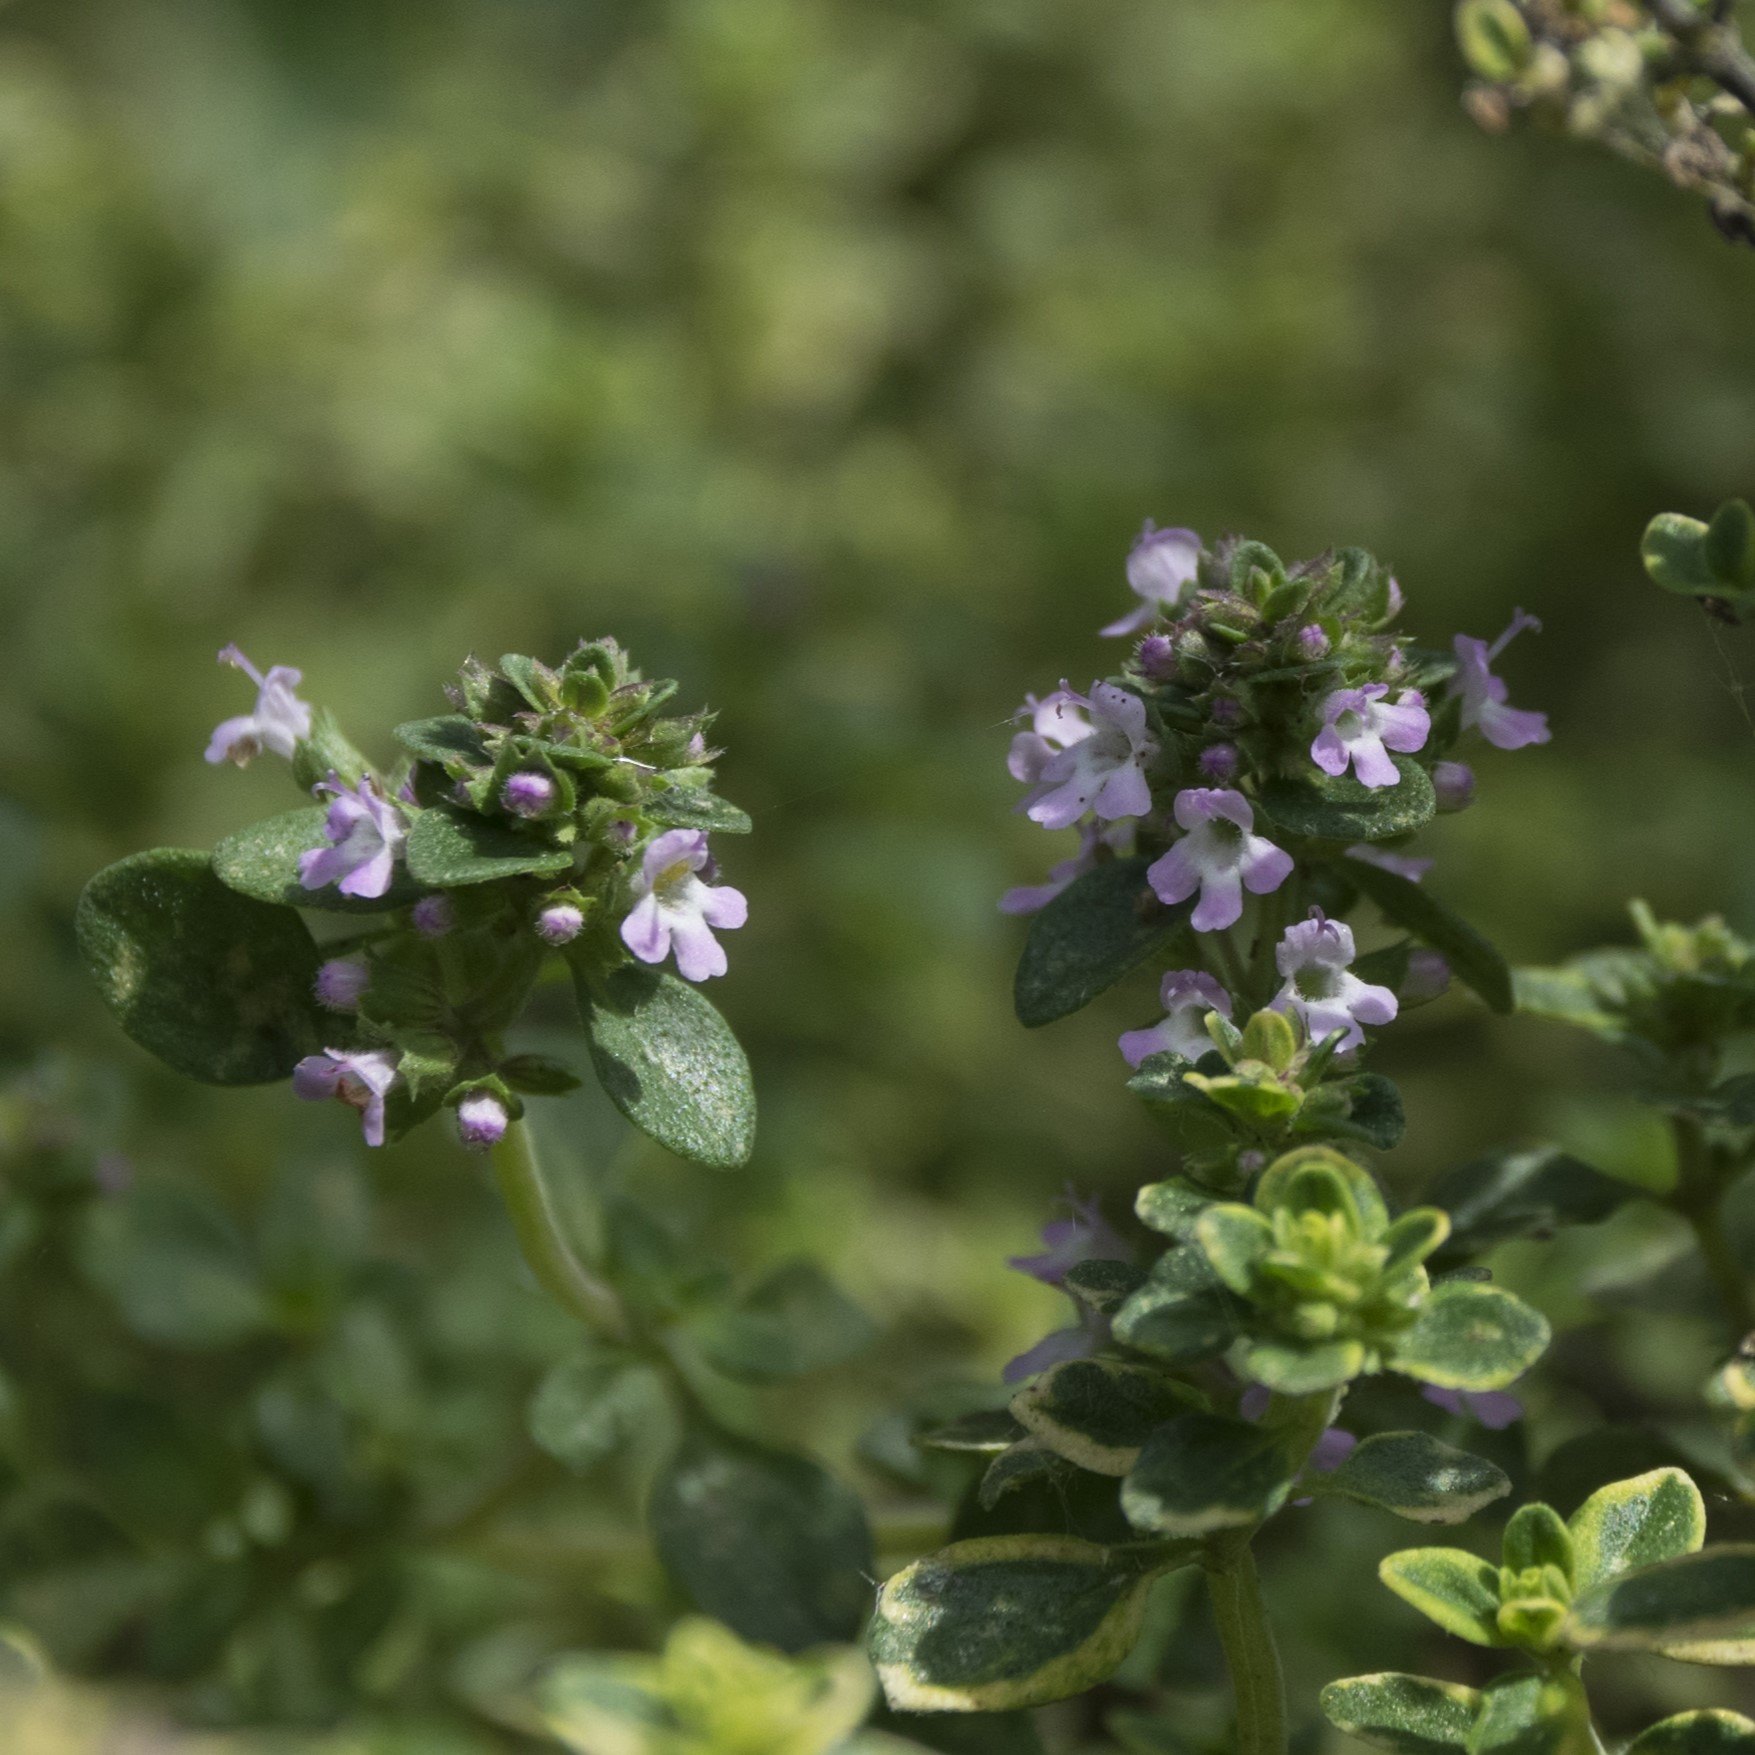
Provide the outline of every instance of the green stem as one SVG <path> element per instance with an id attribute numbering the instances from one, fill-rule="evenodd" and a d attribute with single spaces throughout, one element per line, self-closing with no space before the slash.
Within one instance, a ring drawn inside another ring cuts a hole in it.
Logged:
<path id="1" fill-rule="evenodd" d="M 1248 1536 L 1239 1539 L 1213 1543 L 1206 1568 L 1215 1622 L 1230 1671 L 1236 1707 L 1237 1729 L 1236 1755 L 1284 1755 L 1287 1747 L 1285 1687 L 1279 1657 Z"/>
<path id="2" fill-rule="evenodd" d="M 529 1128 L 523 1121 L 513 1121 L 491 1152 L 497 1184 L 513 1223 L 521 1251 L 540 1284 L 563 1307 L 604 1338 L 623 1344 L 631 1339 L 631 1326 L 619 1296 L 584 1265 L 564 1232 L 539 1163 Z"/>

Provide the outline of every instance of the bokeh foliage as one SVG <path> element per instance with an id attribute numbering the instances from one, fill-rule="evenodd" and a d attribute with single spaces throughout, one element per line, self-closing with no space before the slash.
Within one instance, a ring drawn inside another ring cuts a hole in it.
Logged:
<path id="1" fill-rule="evenodd" d="M 1548 625 L 1516 651 L 1517 698 L 1552 711 L 1552 746 L 1482 765 L 1482 803 L 1430 833 L 1445 893 L 1519 960 L 1548 962 L 1625 931 L 1621 899 L 1642 892 L 1664 917 L 1755 916 L 1748 642 L 1643 584 L 1637 543 L 1649 516 L 1747 493 L 1755 436 L 1748 260 L 1637 171 L 1537 137 L 1484 140 L 1460 113 L 1447 7 L 1394 0 L 669 0 L 159 0 L 17 0 L 0 15 L 0 565 L 7 680 L 0 707 L 0 1053 L 94 1057 L 111 1104 L 71 1103 L 88 1153 L 125 1153 L 143 1185 L 208 1188 L 248 1227 L 299 1165 L 346 1151 L 335 1116 L 265 1093 L 187 1090 L 118 1043 L 75 965 L 72 901 L 91 870 L 144 844 L 201 845 L 288 802 L 282 774 L 204 769 L 205 732 L 241 702 L 210 654 L 224 641 L 287 664 L 356 728 L 423 716 L 464 649 L 553 651 L 610 630 L 721 713 L 725 787 L 758 822 L 728 871 L 754 905 L 717 999 L 750 1045 L 764 1112 L 756 1162 L 734 1180 L 680 1168 L 594 1117 L 590 1173 L 698 1230 L 751 1276 L 794 1252 L 822 1256 L 886 1327 L 864 1367 L 762 1404 L 764 1419 L 846 1458 L 874 1402 L 994 1367 L 1058 1318 L 1051 1298 L 1004 1270 L 1063 1183 L 1122 1190 L 1164 1174 L 1164 1147 L 1122 1087 L 1114 1034 L 1155 1014 L 1149 992 L 1125 986 L 1081 1019 L 1027 1035 L 1007 1001 L 1018 932 L 992 904 L 1047 863 L 1049 841 L 1009 812 L 1002 722 L 1024 690 L 1108 667 L 1093 628 L 1124 606 L 1120 558 L 1141 517 L 1258 532 L 1289 556 L 1359 542 L 1397 567 L 1427 638 L 1495 633 L 1518 602 Z M 1612 1059 L 1453 997 L 1392 1034 L 1380 1064 L 1404 1082 L 1411 1126 L 1388 1172 L 1407 1184 L 1494 1145 L 1556 1139 L 1618 1174 L 1661 1183 L 1666 1151 L 1621 1105 Z M 511 1282 L 514 1257 L 468 1164 L 427 1139 L 376 1160 L 378 1247 L 419 1273 L 467 1246 Z M 1688 1402 L 1664 1318 L 1609 1317 L 1573 1298 L 1546 1431 L 1574 1430 L 1587 1391 Z M 1281 1560 L 1283 1590 L 1310 1599 L 1306 1691 L 1351 1663 L 1317 1608 L 1327 1568 L 1383 1535 L 1365 1513 Z M 573 1605 L 575 1640 L 654 1645 L 667 1608 L 648 1577 Z M 1607 1246 L 1589 1240 L 1503 1269 L 1542 1297 Z M 1679 1238 L 1637 1211 L 1613 1236 L 1657 1261 Z M 541 1334 L 514 1350 L 527 1389 L 561 1343 Z M 1361 1584 L 1361 1617 L 1390 1645 L 1410 1637 Z M 570 1504 L 614 1501 L 594 1476 Z"/>

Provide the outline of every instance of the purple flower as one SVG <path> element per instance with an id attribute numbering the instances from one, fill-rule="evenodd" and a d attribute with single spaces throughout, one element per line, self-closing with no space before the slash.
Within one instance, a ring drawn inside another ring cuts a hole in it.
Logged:
<path id="1" fill-rule="evenodd" d="M 457 1108 L 457 1129 L 460 1142 L 467 1150 L 484 1151 L 497 1143 L 505 1134 L 510 1118 L 504 1103 L 490 1092 L 476 1091 L 465 1097 Z"/>
<path id="2" fill-rule="evenodd" d="M 1246 716 L 1242 704 L 1230 696 L 1220 696 L 1212 701 L 1209 708 L 1209 717 L 1214 726 L 1228 730 L 1235 729 L 1243 724 Z"/>
<path id="3" fill-rule="evenodd" d="M 455 906 L 447 896 L 440 894 L 424 896 L 415 903 L 412 912 L 412 922 L 417 933 L 428 940 L 441 938 L 454 929 L 456 922 Z"/>
<path id="4" fill-rule="evenodd" d="M 710 929 L 740 928 L 747 920 L 747 900 L 736 888 L 711 886 L 695 874 L 710 866 L 706 832 L 678 828 L 662 833 L 647 848 L 632 890 L 636 903 L 622 924 L 621 939 L 637 958 L 652 965 L 661 962 L 674 945 L 678 972 L 687 980 L 698 981 L 726 973 L 727 957 Z"/>
<path id="5" fill-rule="evenodd" d="M 538 936 L 551 946 L 558 948 L 570 943 L 584 927 L 584 913 L 574 904 L 562 902 L 549 904 L 540 911 L 536 925 Z"/>
<path id="6" fill-rule="evenodd" d="M 1053 1331 L 1026 1351 L 1007 1362 L 1001 1372 L 1002 1381 L 1008 1384 L 1021 1382 L 1065 1361 L 1095 1356 L 1109 1342 L 1111 1328 L 1109 1319 L 1086 1309 L 1077 1325 Z"/>
<path id="7" fill-rule="evenodd" d="M 1276 950 L 1277 965 L 1285 981 L 1271 1009 L 1297 1014 L 1311 1043 L 1323 1041 L 1337 1030 L 1344 1033 L 1338 1052 L 1347 1052 L 1364 1042 L 1362 1024 L 1383 1025 L 1393 1020 L 1398 1010 L 1396 995 L 1387 987 L 1366 983 L 1347 971 L 1356 954 L 1353 936 L 1346 924 L 1328 920 L 1319 909 L 1312 909 L 1308 919 L 1289 926 Z"/>
<path id="8" fill-rule="evenodd" d="M 1514 637 L 1525 629 L 1540 631 L 1541 621 L 1516 609 L 1510 624 L 1493 644 L 1459 634 L 1453 641 L 1458 667 L 1448 686 L 1448 693 L 1462 698 L 1461 722 L 1464 729 L 1478 727 L 1488 742 L 1503 750 L 1512 750 L 1532 744 L 1546 743 L 1551 738 L 1545 713 L 1514 709 L 1506 705 L 1507 684 L 1491 673 L 1490 666 Z"/>
<path id="9" fill-rule="evenodd" d="M 1077 698 L 1064 686 L 1039 699 L 1029 694 L 1014 718 L 1030 718 L 1031 729 L 1015 733 L 1008 751 L 1007 767 L 1014 779 L 1033 786 L 1039 784 L 1050 761 L 1073 744 L 1093 735 L 1094 730 Z"/>
<path id="10" fill-rule="evenodd" d="M 1206 1014 L 1215 1010 L 1228 1019 L 1232 1014 L 1232 999 L 1212 975 L 1200 971 L 1182 970 L 1166 973 L 1161 983 L 1160 1000 L 1167 1014 L 1158 1024 L 1147 1029 L 1123 1033 L 1117 1046 L 1130 1066 L 1137 1068 L 1151 1054 L 1168 1051 L 1193 1062 L 1214 1047 L 1205 1029 Z"/>
<path id="11" fill-rule="evenodd" d="M 314 983 L 317 1000 L 327 1009 L 343 1013 L 356 1010 L 360 999 L 370 984 L 370 972 L 364 964 L 348 959 L 328 959 L 320 965 Z"/>
<path id="12" fill-rule="evenodd" d="M 1475 774 L 1467 764 L 1451 761 L 1441 761 L 1434 764 L 1431 774 L 1435 792 L 1437 810 L 1446 813 L 1460 812 L 1473 802 L 1475 791 Z"/>
<path id="13" fill-rule="evenodd" d="M 1348 847 L 1345 851 L 1348 857 L 1370 864 L 1412 882 L 1419 882 L 1435 863 L 1432 858 L 1400 855 L 1367 843 L 1360 843 Z"/>
<path id="14" fill-rule="evenodd" d="M 1165 904 L 1181 903 L 1199 889 L 1201 895 L 1190 920 L 1196 931 L 1224 930 L 1240 919 L 1243 889 L 1262 895 L 1277 889 L 1293 871 L 1293 857 L 1253 831 L 1253 809 L 1242 793 L 1226 789 L 1189 788 L 1178 793 L 1172 810 L 1177 824 L 1187 832 L 1146 871 L 1147 883 Z"/>
<path id="15" fill-rule="evenodd" d="M 1134 633 L 1160 615 L 1175 611 L 1187 587 L 1196 579 L 1201 549 L 1200 539 L 1194 531 L 1180 528 L 1159 530 L 1148 519 L 1126 562 L 1127 583 L 1142 601 L 1132 612 L 1099 630 L 1103 636 L 1119 636 Z"/>
<path id="16" fill-rule="evenodd" d="M 1104 821 L 1145 815 L 1151 808 L 1151 793 L 1143 771 L 1159 746 L 1147 729 L 1145 704 L 1139 697 L 1110 683 L 1094 683 L 1088 697 L 1079 697 L 1062 685 L 1066 700 L 1090 713 L 1091 731 L 1052 756 L 1042 768 L 1037 790 L 1026 803 L 1029 818 L 1052 830 L 1069 827 L 1089 810 Z"/>
<path id="17" fill-rule="evenodd" d="M 1455 1415 L 1471 1417 L 1490 1430 L 1502 1430 L 1523 1417 L 1524 1407 L 1518 1398 L 1504 1391 L 1469 1392 L 1426 1385 L 1420 1390 L 1423 1398 Z"/>
<path id="18" fill-rule="evenodd" d="M 338 1099 L 361 1113 L 364 1142 L 371 1147 L 383 1146 L 385 1135 L 385 1096 L 397 1079 L 397 1056 L 386 1050 L 350 1052 L 332 1048 L 300 1060 L 292 1072 L 294 1094 L 304 1100 Z"/>
<path id="19" fill-rule="evenodd" d="M 999 901 L 1001 912 L 1014 915 L 1033 913 L 1043 908 L 1075 880 L 1098 864 L 1098 848 L 1105 847 L 1119 856 L 1131 854 L 1136 826 L 1131 820 L 1105 825 L 1090 822 L 1080 826 L 1080 848 L 1074 855 L 1052 866 L 1046 884 L 1017 887 L 1007 891 Z"/>
<path id="20" fill-rule="evenodd" d="M 1405 604 L 1404 592 L 1397 579 L 1392 575 L 1388 581 L 1387 594 L 1387 611 L 1386 620 L 1392 620 L 1399 615 Z"/>
<path id="21" fill-rule="evenodd" d="M 1240 763 L 1240 753 L 1235 745 L 1230 743 L 1218 743 L 1203 749 L 1197 759 L 1197 765 L 1204 778 L 1222 783 L 1235 779 Z"/>
<path id="22" fill-rule="evenodd" d="M 1175 643 L 1165 634 L 1155 633 L 1147 636 L 1141 641 L 1136 654 L 1137 663 L 1143 674 L 1155 681 L 1167 681 L 1173 676 L 1176 665 Z"/>
<path id="23" fill-rule="evenodd" d="M 1319 659 L 1328 653 L 1331 644 L 1328 634 L 1320 625 L 1313 623 L 1300 628 L 1296 639 L 1301 656 L 1312 661 Z"/>
<path id="24" fill-rule="evenodd" d="M 213 765 L 228 760 L 243 768 L 264 749 L 290 759 L 298 742 L 311 735 L 312 708 L 293 693 L 303 676 L 300 670 L 274 665 L 265 678 L 234 644 L 229 644 L 218 653 L 218 661 L 243 671 L 259 689 L 254 712 L 225 720 L 213 732 L 204 758 Z"/>
<path id="25" fill-rule="evenodd" d="M 1008 1259 L 1008 1266 L 1050 1286 L 1061 1287 L 1070 1268 L 1088 1260 L 1132 1260 L 1133 1248 L 1112 1229 L 1102 1215 L 1098 1198 L 1079 1199 L 1069 1187 L 1061 1202 L 1068 1210 L 1068 1217 L 1051 1219 L 1040 1230 L 1045 1253 Z"/>
<path id="26" fill-rule="evenodd" d="M 531 771 L 518 771 L 510 775 L 502 788 L 501 803 L 511 814 L 528 819 L 540 817 L 552 807 L 558 794 L 556 783 L 549 775 Z"/>
<path id="27" fill-rule="evenodd" d="M 1340 777 L 1351 763 L 1358 782 L 1371 789 L 1398 784 L 1400 776 L 1387 751 L 1414 752 L 1423 746 L 1430 732 L 1430 719 L 1419 691 L 1405 690 L 1394 704 L 1384 701 L 1389 686 L 1376 682 L 1359 688 L 1330 692 L 1323 704 L 1323 727 L 1311 745 L 1311 759 L 1327 774 Z"/>
<path id="28" fill-rule="evenodd" d="M 386 798 L 371 775 L 363 776 L 354 790 L 346 789 L 332 771 L 329 779 L 313 790 L 333 796 L 324 827 L 331 846 L 306 851 L 299 856 L 300 883 L 304 888 L 315 890 L 335 882 L 342 894 L 371 899 L 384 895 L 392 883 L 395 861 L 406 838 L 406 822 L 396 803 Z"/>

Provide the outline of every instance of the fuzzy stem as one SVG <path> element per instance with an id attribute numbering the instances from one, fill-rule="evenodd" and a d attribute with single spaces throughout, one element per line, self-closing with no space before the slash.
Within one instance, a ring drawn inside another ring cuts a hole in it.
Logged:
<path id="1" fill-rule="evenodd" d="M 523 1256 L 541 1285 L 559 1304 L 602 1337 L 621 1344 L 632 1338 L 627 1314 L 616 1292 L 592 1273 L 581 1260 L 563 1231 L 526 1122 L 511 1122 L 501 1140 L 492 1148 L 492 1161 L 499 1190 L 510 1215 Z"/>
<path id="2" fill-rule="evenodd" d="M 1215 1623 L 1224 1649 L 1236 1704 L 1236 1755 L 1285 1755 L 1287 1744 L 1285 1688 L 1280 1661 L 1248 1536 L 1242 1539 L 1213 1544 L 1206 1570 Z"/>

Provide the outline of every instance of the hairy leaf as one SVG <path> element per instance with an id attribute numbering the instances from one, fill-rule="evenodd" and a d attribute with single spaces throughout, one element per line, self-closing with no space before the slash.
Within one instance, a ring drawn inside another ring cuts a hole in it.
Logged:
<path id="1" fill-rule="evenodd" d="M 1378 1433 L 1363 1440 L 1335 1471 L 1310 1478 L 1308 1486 L 1318 1492 L 1356 1500 L 1418 1523 L 1447 1524 L 1464 1522 L 1485 1505 L 1509 1493 L 1512 1484 L 1503 1471 L 1489 1461 L 1442 1443 L 1423 1432 Z"/>
<path id="2" fill-rule="evenodd" d="M 1323 1689 L 1319 1702 L 1326 1716 L 1340 1731 L 1397 1755 L 1466 1755 L 1467 1738 L 1482 1701 L 1479 1692 L 1461 1685 L 1410 1674 L 1388 1672 L 1337 1680 Z"/>
<path id="3" fill-rule="evenodd" d="M 1580 1593 L 1628 1572 L 1698 1551 L 1706 1538 L 1705 1506 L 1697 1486 L 1681 1468 L 1663 1467 L 1630 1479 L 1614 1482 L 1593 1493 L 1568 1520 L 1575 1558 L 1573 1583 Z"/>
<path id="4" fill-rule="evenodd" d="M 1451 1281 L 1435 1286 L 1422 1305 L 1413 1325 L 1398 1338 L 1391 1364 L 1394 1370 L 1440 1387 L 1468 1390 L 1505 1388 L 1533 1364 L 1548 1344 L 1550 1329 L 1544 1316 L 1501 1288 L 1477 1282 Z"/>
<path id="5" fill-rule="evenodd" d="M 1453 1230 L 1442 1251 L 1442 1260 L 1460 1259 L 1512 1237 L 1549 1235 L 1566 1224 L 1598 1223 L 1641 1192 L 1552 1147 L 1532 1151 L 1497 1154 L 1473 1161 L 1445 1174 L 1431 1191 L 1431 1203 L 1449 1212 Z"/>
<path id="6" fill-rule="evenodd" d="M 421 895 L 424 888 L 399 867 L 386 894 L 375 898 L 345 896 L 334 883 L 310 890 L 300 880 L 298 860 L 302 853 L 330 845 L 324 829 L 327 812 L 321 807 L 307 807 L 249 825 L 220 840 L 211 857 L 214 872 L 228 888 L 262 902 L 340 913 L 373 913 L 406 906 Z"/>
<path id="7" fill-rule="evenodd" d="M 1506 1644 L 1496 1624 L 1500 1599 L 1498 1567 L 1464 1550 L 1449 1548 L 1421 1548 L 1390 1554 L 1380 1564 L 1379 1577 L 1389 1589 L 1451 1634 L 1485 1647 Z"/>
<path id="8" fill-rule="evenodd" d="M 1407 756 L 1391 757 L 1401 777 L 1395 786 L 1366 788 L 1350 776 L 1332 777 L 1318 773 L 1312 777 L 1272 779 L 1263 789 L 1259 801 L 1260 814 L 1266 819 L 1268 833 L 1276 829 L 1284 834 L 1335 843 L 1375 842 L 1410 833 L 1431 820 L 1437 807 L 1434 791 L 1426 770 Z"/>
<path id="9" fill-rule="evenodd" d="M 1194 1392 L 1157 1370 L 1109 1361 L 1075 1360 L 1057 1364 L 1013 1399 L 1010 1412 L 1042 1444 L 1081 1467 L 1098 1474 L 1123 1476 L 1133 1467 L 1147 1438 L 1159 1425 L 1188 1408 Z"/>
<path id="10" fill-rule="evenodd" d="M 1580 1647 L 1654 1649 L 1743 1631 L 1755 1625 L 1755 1545 L 1726 1545 L 1702 1549 L 1679 1558 L 1611 1577 L 1575 1599 L 1564 1630 L 1567 1642 Z"/>
<path id="11" fill-rule="evenodd" d="M 1623 1755 L 1751 1755 L 1755 1750 L 1755 1722 L 1739 1713 L 1723 1709 L 1705 1709 L 1684 1712 L 1662 1720 L 1637 1736 L 1628 1746 Z"/>
<path id="12" fill-rule="evenodd" d="M 1296 1473 L 1275 1430 L 1237 1419 L 1199 1412 L 1183 1414 L 1154 1430 L 1122 1488 L 1122 1507 L 1134 1528 L 1180 1537 L 1198 1537 L 1220 1529 L 1251 1526 L 1278 1509 L 1289 1495 Z"/>
<path id="13" fill-rule="evenodd" d="M 418 882 L 434 887 L 456 888 L 523 875 L 555 875 L 572 869 L 572 852 L 555 848 L 485 817 L 439 805 L 421 812 L 409 832 L 404 852 L 409 872 Z"/>

